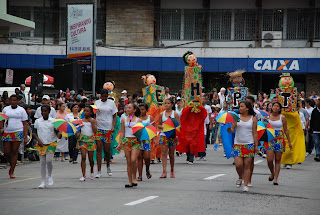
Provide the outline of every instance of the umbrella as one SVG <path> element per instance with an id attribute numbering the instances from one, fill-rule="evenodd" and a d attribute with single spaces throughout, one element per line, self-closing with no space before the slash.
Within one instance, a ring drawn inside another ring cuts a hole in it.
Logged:
<path id="1" fill-rule="evenodd" d="M 262 117 L 266 117 L 270 116 L 270 113 L 264 110 L 258 110 L 262 116 Z"/>
<path id="2" fill-rule="evenodd" d="M 81 131 L 80 130 L 83 126 L 83 121 L 81 120 L 74 119 L 70 121 L 75 127 L 76 125 L 77 131 Z"/>
<path id="3" fill-rule="evenodd" d="M 54 82 L 54 78 L 51 76 L 43 74 L 43 83 L 46 84 L 53 84 Z M 31 85 L 31 82 L 32 76 L 30 76 L 26 78 L 25 83 L 27 85 Z"/>
<path id="4" fill-rule="evenodd" d="M 52 122 L 52 123 L 56 129 L 60 131 L 61 132 L 63 136 L 67 137 L 72 136 L 78 131 L 76 127 L 76 126 L 71 123 L 66 121 L 67 120 L 61 119 L 57 119 Z"/>
<path id="5" fill-rule="evenodd" d="M 229 123 L 237 122 L 240 118 L 238 114 L 232 111 L 226 111 L 228 112 L 223 112 L 219 114 L 216 118 L 216 121 L 224 124 Z"/>
<path id="6" fill-rule="evenodd" d="M 79 113 L 79 118 L 81 119 L 85 118 L 84 114 L 84 110 L 83 107 Z"/>
<path id="7" fill-rule="evenodd" d="M 94 115 L 97 111 L 98 110 L 100 109 L 95 105 L 90 105 L 93 109 Z"/>
<path id="8" fill-rule="evenodd" d="M 154 137 L 156 136 L 156 128 L 148 123 L 138 123 L 132 127 L 133 135 L 137 137 L 140 140 L 150 140 Z"/>
<path id="9" fill-rule="evenodd" d="M 272 127 L 270 123 L 266 122 L 258 121 L 257 127 L 258 139 L 260 141 L 269 142 L 275 138 L 275 131 L 273 127 Z"/>
<path id="10" fill-rule="evenodd" d="M 163 122 L 163 131 L 167 138 L 174 138 L 179 135 L 180 129 L 180 125 L 176 119 L 174 118 L 169 117 L 168 119 Z"/>
<path id="11" fill-rule="evenodd" d="M 7 117 L 8 119 L 8 116 L 0 112 L 0 121 L 5 120 Z"/>

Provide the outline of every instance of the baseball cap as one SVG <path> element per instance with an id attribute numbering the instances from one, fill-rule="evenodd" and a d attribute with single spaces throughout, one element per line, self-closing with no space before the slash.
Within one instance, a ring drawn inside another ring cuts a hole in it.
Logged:
<path id="1" fill-rule="evenodd" d="M 45 95 L 41 98 L 43 99 L 50 100 L 50 97 L 47 95 Z"/>
<path id="2" fill-rule="evenodd" d="M 126 92 L 128 91 L 124 90 L 120 93 L 128 93 Z"/>
<path id="3" fill-rule="evenodd" d="M 176 99 L 178 101 L 182 100 L 180 99 L 182 98 L 178 96 Z"/>

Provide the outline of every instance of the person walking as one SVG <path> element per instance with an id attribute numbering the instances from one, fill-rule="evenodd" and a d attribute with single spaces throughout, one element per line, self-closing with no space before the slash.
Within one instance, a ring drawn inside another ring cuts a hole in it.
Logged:
<path id="1" fill-rule="evenodd" d="M 318 98 L 316 102 L 316 108 L 314 108 L 311 114 L 310 130 L 311 130 L 313 138 L 314 145 L 315 147 L 316 155 L 314 159 L 315 161 L 320 162 L 320 98 Z"/>
<path id="2" fill-rule="evenodd" d="M 70 163 L 77 164 L 78 150 L 76 147 L 77 142 L 77 138 L 73 135 L 73 136 L 68 137 L 68 146 L 70 159 L 69 160 Z M 71 113 L 69 114 L 67 114 L 65 120 L 68 121 L 80 119 L 79 114 L 79 105 L 75 103 L 73 105 L 72 103 L 71 109 L 70 107 Z"/>

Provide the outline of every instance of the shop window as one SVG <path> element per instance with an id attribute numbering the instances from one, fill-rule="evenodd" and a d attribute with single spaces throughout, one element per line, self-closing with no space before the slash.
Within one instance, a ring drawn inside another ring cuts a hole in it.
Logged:
<path id="1" fill-rule="evenodd" d="M 204 29 L 205 19 L 205 15 L 204 11 L 200 10 L 184 10 L 184 39 L 187 40 L 203 40 L 204 38 Z"/>
<path id="2" fill-rule="evenodd" d="M 282 31 L 283 29 L 283 9 L 265 9 L 267 10 L 263 10 L 263 23 L 262 27 L 263 31 Z"/>
<path id="3" fill-rule="evenodd" d="M 253 40 L 255 39 L 256 29 L 256 11 L 254 10 L 235 10 L 235 27 L 234 31 L 235 33 L 235 37 L 234 35 L 235 40 Z"/>
<path id="4" fill-rule="evenodd" d="M 181 22 L 181 10 L 177 9 L 163 9 L 161 10 L 160 27 L 160 38 L 164 40 L 180 40 Z"/>
<path id="5" fill-rule="evenodd" d="M 213 10 L 211 11 L 210 28 L 210 39 L 213 40 L 231 40 L 231 18 L 232 14 L 231 10 Z"/>
<path id="6" fill-rule="evenodd" d="M 307 39 L 308 37 L 308 29 L 309 21 L 308 23 L 309 17 L 308 9 L 288 9 L 287 18 L 287 39 Z"/>

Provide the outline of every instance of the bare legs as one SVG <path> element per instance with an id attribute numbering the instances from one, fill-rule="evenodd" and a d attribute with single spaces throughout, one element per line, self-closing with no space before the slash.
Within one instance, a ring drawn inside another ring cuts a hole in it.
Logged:
<path id="1" fill-rule="evenodd" d="M 166 172 L 167 166 L 167 157 L 169 151 L 170 164 L 171 168 L 171 178 L 175 178 L 174 169 L 174 163 L 175 159 L 174 156 L 175 150 L 175 146 L 167 146 L 163 145 L 161 146 L 162 152 L 162 159 L 163 169 L 163 173 L 160 178 L 165 178 L 167 174 L 167 170 Z"/>
<path id="2" fill-rule="evenodd" d="M 83 148 L 80 149 L 81 153 L 81 168 L 83 177 L 86 178 L 86 156 L 87 150 Z M 94 152 L 92 151 L 88 151 L 88 156 L 90 167 L 90 173 L 93 173 L 94 171 L 94 163 L 93 158 Z"/>
<path id="3" fill-rule="evenodd" d="M 278 178 L 280 171 L 281 162 L 282 152 L 275 152 L 271 150 L 267 150 L 267 158 L 268 166 L 270 170 L 271 174 L 270 178 L 274 178 L 274 183 L 276 183 L 278 182 Z"/>
<path id="4" fill-rule="evenodd" d="M 125 151 L 125 155 L 127 163 L 127 172 L 129 181 L 129 185 L 131 186 L 134 184 L 132 183 L 137 183 L 136 175 L 137 169 L 137 161 L 140 151 L 139 149 L 132 149 L 132 151 Z"/>
<path id="5" fill-rule="evenodd" d="M 18 152 L 20 145 L 21 142 L 4 142 L 4 153 L 7 160 L 10 164 L 9 176 L 10 175 L 14 176 L 14 172 L 16 165 L 18 157 Z"/>
<path id="6" fill-rule="evenodd" d="M 110 162 L 110 156 L 111 158 L 110 149 L 110 143 L 105 143 L 101 140 L 98 140 L 96 141 L 97 147 L 96 157 L 97 161 L 98 171 L 101 171 L 102 159 L 102 148 L 104 151 L 107 163 L 107 166 L 109 166 Z"/>
<path id="7" fill-rule="evenodd" d="M 143 164 L 143 159 L 145 162 L 147 175 L 149 173 L 150 175 L 150 169 L 149 171 L 150 163 L 150 157 L 151 153 L 150 151 L 142 150 L 141 150 L 139 154 L 138 161 L 138 168 L 139 176 L 142 180 Z M 147 176 L 148 178 L 148 175 Z"/>
<path id="8" fill-rule="evenodd" d="M 251 163 L 253 159 L 251 158 L 235 157 L 235 163 L 237 174 L 238 172 L 239 179 L 244 179 L 244 186 L 247 186 L 250 179 L 251 173 Z"/>

